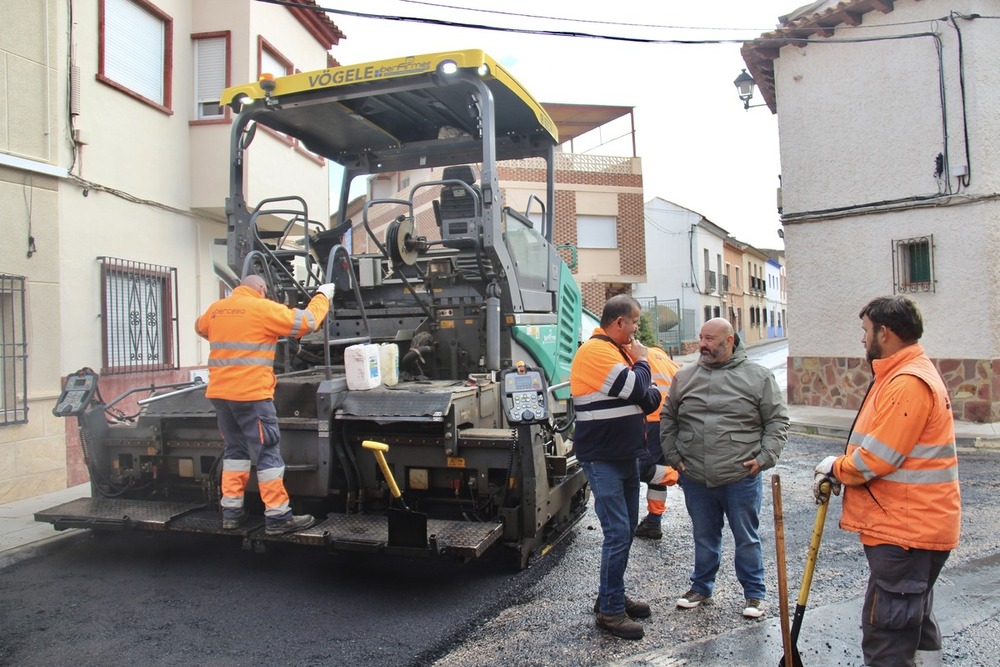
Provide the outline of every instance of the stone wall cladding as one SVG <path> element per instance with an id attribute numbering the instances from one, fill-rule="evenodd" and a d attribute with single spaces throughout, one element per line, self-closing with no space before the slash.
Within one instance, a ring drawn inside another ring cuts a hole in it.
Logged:
<path id="1" fill-rule="evenodd" d="M 829 357 L 790 357 L 788 359 L 788 400 L 790 404 L 858 410 L 872 377 L 870 367 L 866 360 L 859 358 Z M 952 401 L 952 409 L 957 420 L 981 423 L 1000 421 L 1000 359 L 989 360 L 967 359 L 932 359 L 942 377 Z"/>

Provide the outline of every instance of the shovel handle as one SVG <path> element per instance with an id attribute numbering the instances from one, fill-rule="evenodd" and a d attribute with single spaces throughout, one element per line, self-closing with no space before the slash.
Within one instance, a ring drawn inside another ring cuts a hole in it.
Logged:
<path id="1" fill-rule="evenodd" d="M 401 497 L 401 493 L 384 456 L 384 452 L 388 451 L 389 447 L 387 444 L 374 441 L 367 440 L 362 442 L 362 447 L 371 450 L 389 486 L 392 496 L 397 499 Z"/>
<path id="2" fill-rule="evenodd" d="M 822 538 L 829 501 L 830 493 L 830 483 L 824 481 L 820 489 L 825 499 L 818 506 L 814 523 L 814 527 L 810 543 L 799 596 L 796 603 L 804 608 L 806 605 L 820 545 Z"/>

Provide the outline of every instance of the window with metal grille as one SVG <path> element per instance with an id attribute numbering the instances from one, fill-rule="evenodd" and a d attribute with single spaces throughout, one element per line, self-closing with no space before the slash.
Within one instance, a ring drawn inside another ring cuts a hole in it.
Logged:
<path id="1" fill-rule="evenodd" d="M 178 337 L 176 269 L 108 257 L 101 257 L 102 272 L 103 374 L 120 374 L 177 368 L 176 343 Z"/>
<path id="2" fill-rule="evenodd" d="M 924 236 L 892 241 L 894 280 L 894 289 L 896 293 L 909 292 L 934 292 L 936 281 L 934 277 L 933 248 L 933 235 Z"/>
<path id="3" fill-rule="evenodd" d="M 0 274 L 0 425 L 27 423 L 27 354 L 25 308 L 25 277 Z"/>

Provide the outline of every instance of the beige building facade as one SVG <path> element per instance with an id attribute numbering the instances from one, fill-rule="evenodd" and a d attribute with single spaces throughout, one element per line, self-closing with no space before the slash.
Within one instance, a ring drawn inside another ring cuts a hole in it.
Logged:
<path id="1" fill-rule="evenodd" d="M 88 480 L 73 419 L 51 415 L 65 376 L 85 367 L 100 372 L 102 397 L 108 402 L 133 387 L 187 380 L 205 362 L 207 351 L 192 332 L 193 321 L 221 291 L 213 270 L 213 240 L 225 236 L 224 202 L 228 192 L 230 111 L 218 108 L 218 95 L 225 86 L 256 79 L 262 71 L 320 69 L 330 64 L 329 49 L 344 35 L 323 15 L 297 8 L 240 0 L 41 0 L 26 2 L 3 1 L 5 29 L 0 36 L 0 200 L 5 212 L 5 242 L 0 250 L 0 297 L 3 344 L 3 419 L 0 423 L 0 502 L 36 495 Z M 326 163 L 275 133 L 260 132 L 255 142 L 272 144 L 278 169 L 262 159 L 252 166 L 248 191 L 255 198 L 306 191 L 310 213 L 323 220 L 329 213 Z M 135 403 L 119 405 L 126 413 Z"/>

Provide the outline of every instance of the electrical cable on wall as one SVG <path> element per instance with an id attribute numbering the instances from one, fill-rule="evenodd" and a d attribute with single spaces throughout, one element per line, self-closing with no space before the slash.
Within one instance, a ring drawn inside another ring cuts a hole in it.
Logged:
<path id="1" fill-rule="evenodd" d="M 32 231 L 33 185 L 31 173 L 26 173 L 25 177 L 25 181 L 22 186 L 26 209 L 27 218 L 27 245 L 28 247 L 26 256 L 29 260 L 37 251 L 35 241 Z"/>

